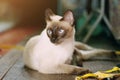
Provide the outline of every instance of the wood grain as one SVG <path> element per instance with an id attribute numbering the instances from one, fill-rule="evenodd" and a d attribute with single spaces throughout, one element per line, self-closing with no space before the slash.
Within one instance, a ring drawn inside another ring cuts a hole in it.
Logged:
<path id="1" fill-rule="evenodd" d="M 21 57 L 20 57 L 18 61 L 16 63 L 9 71 L 3 79 L 4 80 L 74 80 L 75 78 L 75 76 L 73 75 L 56 75 L 42 74 L 36 71 L 30 69 L 24 66 L 24 64 Z"/>
<path id="2" fill-rule="evenodd" d="M 23 51 L 13 49 L 13 50 L 10 51 L 0 59 L 0 80 L 3 78 L 4 78 L 4 77 L 7 73 L 9 71 L 19 58 L 22 52 Z M 21 44 L 23 44 L 22 42 Z"/>

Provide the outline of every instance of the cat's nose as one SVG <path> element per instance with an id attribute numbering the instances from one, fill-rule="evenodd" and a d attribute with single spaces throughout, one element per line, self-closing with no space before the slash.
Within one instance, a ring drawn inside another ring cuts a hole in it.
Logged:
<path id="1" fill-rule="evenodd" d="M 52 38 L 51 41 L 53 43 L 57 42 L 56 41 L 56 38 Z"/>

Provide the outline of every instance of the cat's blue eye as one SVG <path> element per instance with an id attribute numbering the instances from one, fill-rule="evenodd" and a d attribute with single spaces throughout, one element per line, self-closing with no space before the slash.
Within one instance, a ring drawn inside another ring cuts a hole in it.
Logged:
<path id="1" fill-rule="evenodd" d="M 63 29 L 62 29 L 61 29 L 58 31 L 60 34 L 65 32 L 64 31 Z"/>
<path id="2" fill-rule="evenodd" d="M 47 32 L 50 36 L 52 34 L 52 30 L 48 29 Z"/>

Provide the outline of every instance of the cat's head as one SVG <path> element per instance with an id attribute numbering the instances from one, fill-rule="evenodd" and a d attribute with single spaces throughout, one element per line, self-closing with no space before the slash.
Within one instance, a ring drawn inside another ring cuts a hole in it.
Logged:
<path id="1" fill-rule="evenodd" d="M 74 19 L 73 14 L 71 10 L 67 10 L 64 14 L 63 17 L 58 15 L 54 14 L 51 9 L 47 9 L 45 13 L 45 17 L 47 25 L 46 26 L 46 32 L 51 42 L 55 44 L 59 44 L 63 42 L 64 40 L 69 39 L 73 39 L 74 37 L 75 30 L 74 29 L 73 22 L 74 24 Z"/>

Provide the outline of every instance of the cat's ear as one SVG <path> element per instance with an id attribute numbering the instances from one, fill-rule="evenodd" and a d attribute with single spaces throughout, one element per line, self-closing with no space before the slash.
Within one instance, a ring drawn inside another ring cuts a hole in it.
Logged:
<path id="1" fill-rule="evenodd" d="M 74 19 L 73 12 L 71 10 L 67 10 L 64 14 L 62 21 L 63 20 L 67 22 L 71 24 L 69 25 L 73 25 L 74 21 Z"/>
<path id="2" fill-rule="evenodd" d="M 52 10 L 48 8 L 47 10 L 46 8 L 45 15 L 45 20 L 47 21 L 51 21 L 50 15 L 51 16 L 55 15 Z"/>

